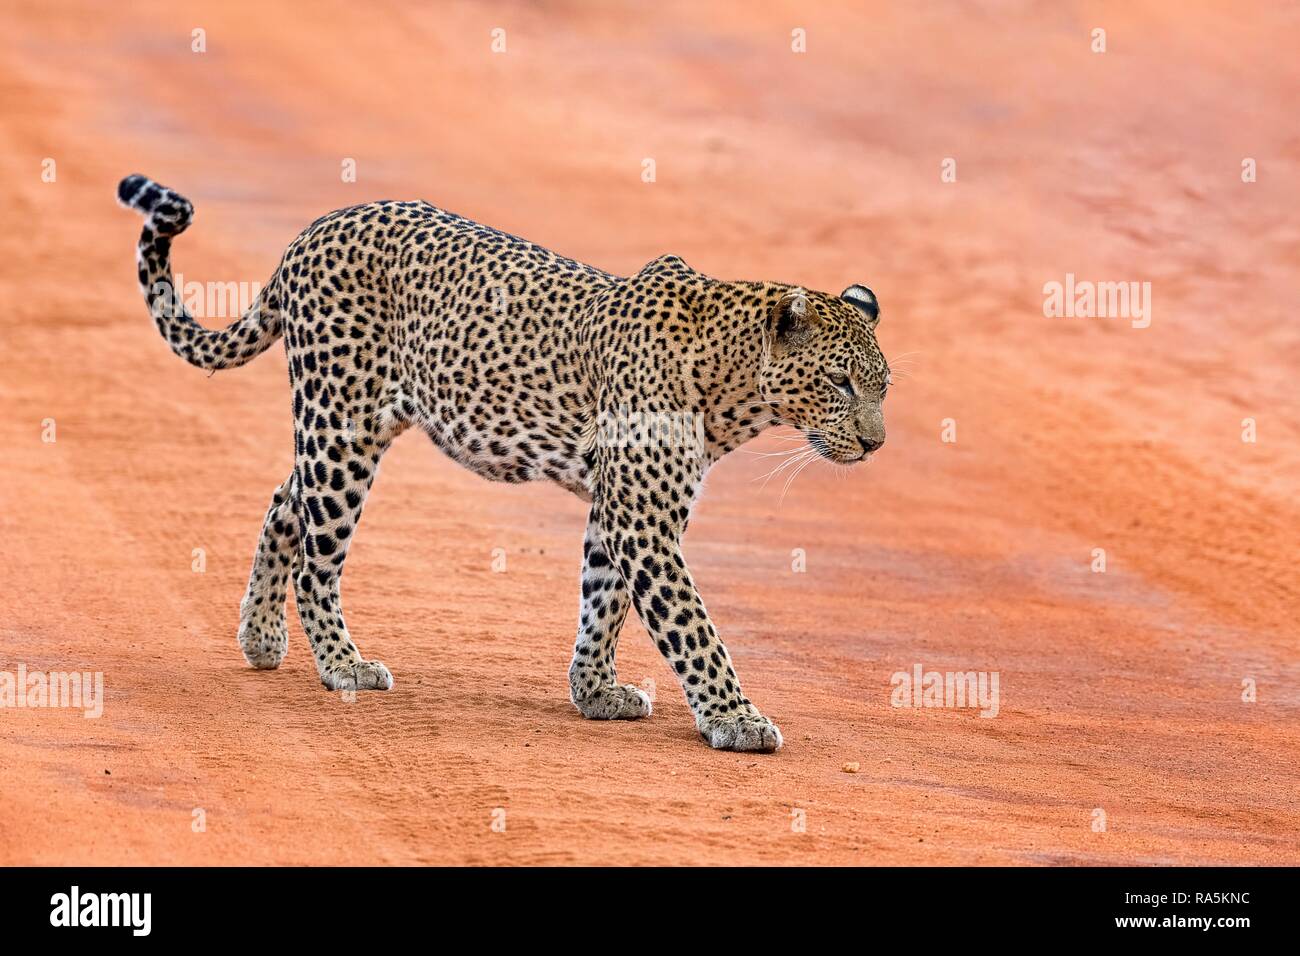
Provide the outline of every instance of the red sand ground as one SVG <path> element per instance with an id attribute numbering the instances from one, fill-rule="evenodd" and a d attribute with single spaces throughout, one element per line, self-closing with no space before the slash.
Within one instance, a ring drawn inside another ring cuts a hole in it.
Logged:
<path id="1" fill-rule="evenodd" d="M 1300 333 L 1292 315 L 1300 259 L 1297 7 L 1240 15 L 1198 5 L 1169 14 L 1116 5 L 899 5 L 878 10 L 668 6 L 326 4 L 304 17 L 279 4 L 24 4 L 0 14 L 3 331 L 0 669 L 103 670 L 107 701 L 100 721 L 57 709 L 0 711 L 0 863 L 1300 863 L 1297 595 Z M 239 602 L 265 504 L 292 461 L 287 381 L 279 346 L 248 368 L 209 377 L 172 357 L 145 314 L 132 274 L 138 219 L 113 203 L 114 183 L 135 170 L 178 188 L 197 204 L 197 224 L 177 245 L 177 267 L 192 280 L 264 281 L 290 237 L 325 210 L 373 198 L 424 198 L 623 274 L 668 250 L 715 276 L 775 278 L 830 290 L 865 281 L 882 299 L 882 347 L 905 369 L 887 404 L 890 443 L 867 469 L 809 468 L 782 499 L 779 480 L 760 490 L 766 460 L 737 453 L 714 470 L 686 543 L 693 568 L 751 695 L 782 727 L 788 745 L 775 757 L 710 752 L 697 738 L 673 679 L 635 622 L 623 635 L 620 676 L 659 684 L 655 716 L 639 724 L 583 722 L 566 699 L 584 505 L 555 488 L 487 485 L 411 433 L 387 457 L 343 582 L 350 624 L 364 651 L 392 667 L 396 689 L 347 703 L 321 690 L 294 615 L 290 658 L 277 673 L 247 670 L 234 642 Z M 890 675 L 915 665 L 1000 672 L 1001 714 L 891 708 Z M 1042 317 L 1042 286 L 1070 271 L 1083 279 L 1152 281 L 1154 323 Z M 491 54 L 489 30 L 507 28 L 507 53 Z M 939 182 L 942 158 L 957 159 L 958 182 Z M 807 54 L 790 53 L 792 28 L 807 30 Z M 206 28 L 208 53 L 190 52 L 192 28 Z M 1258 183 L 1241 182 L 1242 158 L 1257 159 Z M 1108 572 L 1091 573 L 1092 548 L 1107 549 Z M 1258 443 L 1240 441 L 1244 417 L 1258 420 Z M 343 158 L 357 160 L 358 183 L 340 182 Z M 1088 49 L 1096 26 L 1107 29 L 1108 53 Z M 791 549 L 806 549 L 807 573 L 791 573 Z M 40 181 L 42 158 L 57 160 L 57 183 Z M 657 183 L 640 181 L 642 158 L 657 160 Z M 507 550 L 507 573 L 491 573 L 492 549 Z M 957 443 L 939 441 L 944 418 L 956 419 Z M 191 571 L 192 549 L 206 550 L 206 574 Z M 1257 681 L 1258 702 L 1241 701 L 1244 678 Z M 57 442 L 40 441 L 45 418 L 57 420 Z"/>

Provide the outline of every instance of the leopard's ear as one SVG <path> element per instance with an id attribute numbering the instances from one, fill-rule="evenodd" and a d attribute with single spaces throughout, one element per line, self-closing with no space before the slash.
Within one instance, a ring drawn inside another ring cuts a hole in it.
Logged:
<path id="1" fill-rule="evenodd" d="M 777 301 L 771 311 L 768 324 L 768 339 L 775 354 L 790 350 L 807 340 L 817 326 L 821 325 L 822 319 L 804 290 L 796 288 L 784 293 Z"/>
<path id="2" fill-rule="evenodd" d="M 870 328 L 874 329 L 879 320 L 879 305 L 873 292 L 868 288 L 862 285 L 855 284 L 850 286 L 842 293 L 841 298 L 853 305 L 867 318 Z"/>

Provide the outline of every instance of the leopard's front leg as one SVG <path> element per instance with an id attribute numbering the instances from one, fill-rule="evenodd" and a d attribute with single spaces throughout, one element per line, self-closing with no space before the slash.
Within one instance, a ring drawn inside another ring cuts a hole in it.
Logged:
<path id="1" fill-rule="evenodd" d="M 728 653 L 710 619 L 683 560 L 680 544 L 700 473 L 697 458 L 671 450 L 639 448 L 604 452 L 592 510 L 606 554 L 611 558 L 646 629 L 678 677 L 700 733 L 714 749 L 773 752 L 782 746 L 781 731 L 744 696 Z"/>
<path id="2" fill-rule="evenodd" d="M 632 719 L 649 716 L 652 702 L 646 693 L 635 686 L 618 684 L 614 660 L 619 634 L 630 603 L 626 587 L 619 573 L 604 552 L 593 515 L 589 520 L 583 547 L 580 618 L 572 663 L 569 672 L 571 699 L 584 716 L 593 719 Z"/>

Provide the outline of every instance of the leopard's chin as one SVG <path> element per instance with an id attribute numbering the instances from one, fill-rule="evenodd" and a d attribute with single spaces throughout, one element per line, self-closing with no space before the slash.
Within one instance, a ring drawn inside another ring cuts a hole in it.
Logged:
<path id="1" fill-rule="evenodd" d="M 818 454 L 822 458 L 832 463 L 843 466 L 849 466 L 857 464 L 869 458 L 870 453 L 860 451 L 857 455 L 852 457 L 840 454 L 827 445 L 824 439 L 814 436 L 809 436 L 808 443 Z"/>

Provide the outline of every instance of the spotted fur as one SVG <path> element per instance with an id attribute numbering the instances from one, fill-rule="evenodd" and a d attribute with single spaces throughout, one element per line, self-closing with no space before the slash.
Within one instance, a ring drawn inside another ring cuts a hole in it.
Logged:
<path id="1" fill-rule="evenodd" d="M 239 644 L 252 667 L 275 668 L 287 653 L 286 598 L 290 586 L 323 683 L 329 689 L 389 689 L 393 679 L 383 663 L 362 658 L 343 620 L 339 578 L 380 460 L 393 439 L 412 425 L 428 434 L 448 456 L 482 477 L 509 482 L 551 479 L 591 503 L 584 544 L 578 633 L 569 675 L 572 702 L 593 719 L 638 718 L 652 710 L 645 692 L 617 681 L 614 658 L 619 629 L 632 606 L 680 681 L 700 732 L 713 747 L 770 752 L 782 746 L 781 732 L 744 696 L 730 660 L 687 569 L 680 543 L 701 481 L 712 463 L 775 423 L 801 428 L 815 453 L 843 465 L 865 459 L 885 439 L 881 412 L 889 371 L 873 335 L 880 310 L 870 290 L 853 285 L 838 297 L 776 283 L 719 281 L 699 274 L 674 255 L 659 258 L 623 279 L 422 202 L 373 202 L 326 214 L 293 240 L 250 310 L 222 331 L 201 328 L 174 293 L 169 246 L 193 219 L 189 201 L 140 175 L 119 185 L 119 200 L 147 216 L 138 247 L 138 277 L 157 327 L 172 350 L 193 365 L 210 370 L 240 367 L 284 336 L 291 382 L 295 441 L 295 466 L 271 498 L 242 606 Z"/>

